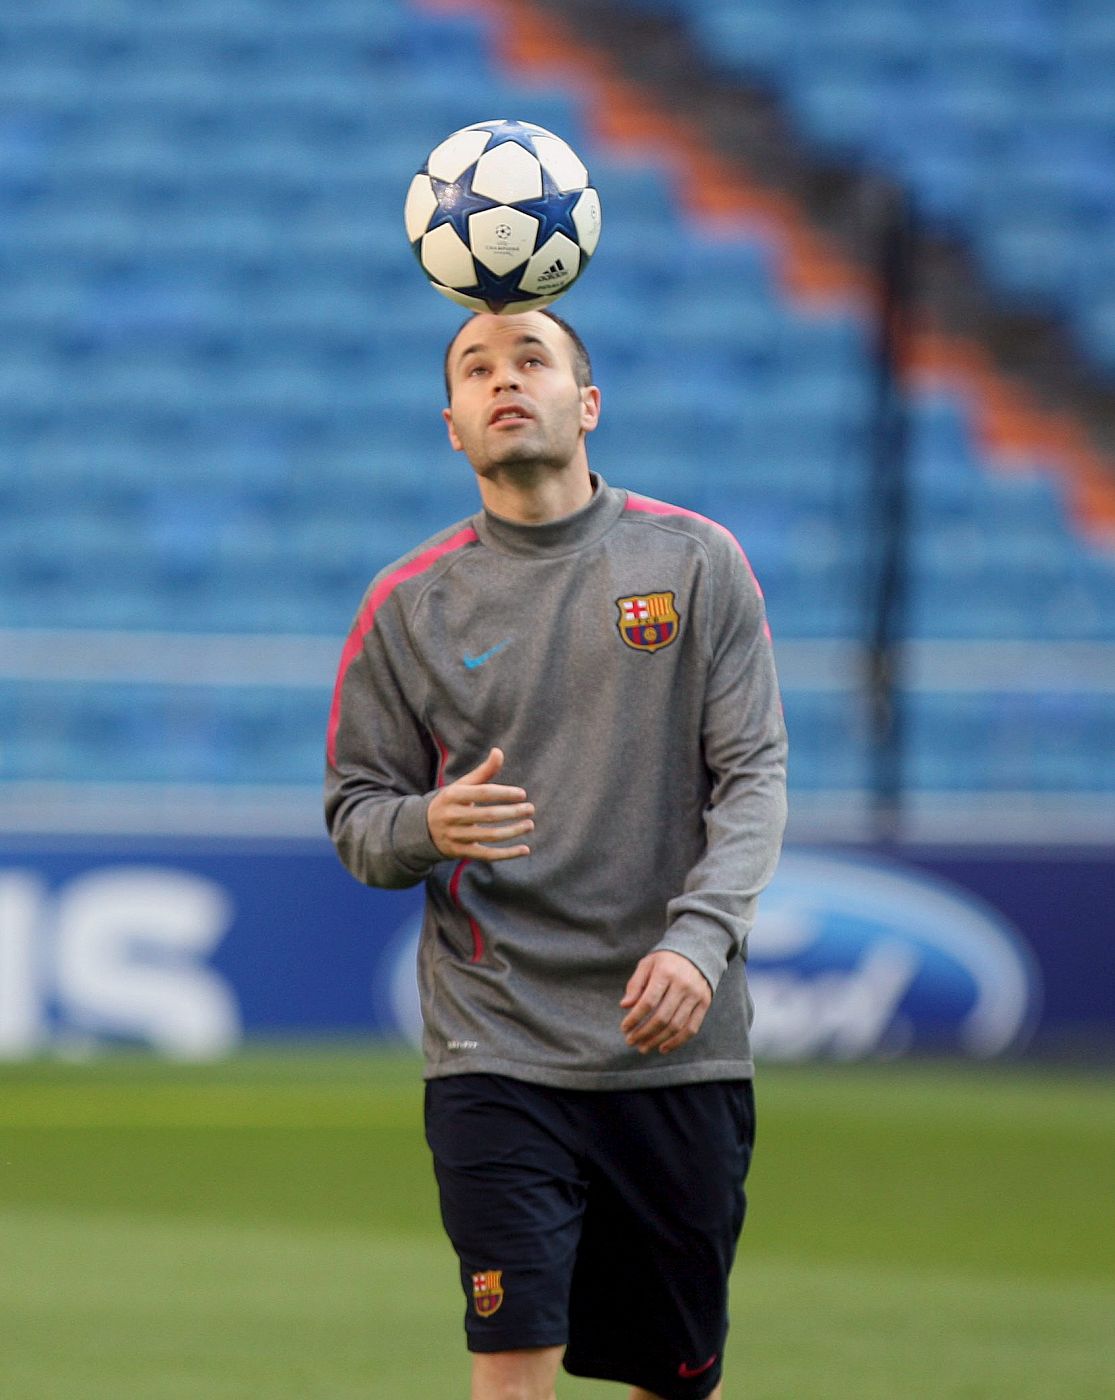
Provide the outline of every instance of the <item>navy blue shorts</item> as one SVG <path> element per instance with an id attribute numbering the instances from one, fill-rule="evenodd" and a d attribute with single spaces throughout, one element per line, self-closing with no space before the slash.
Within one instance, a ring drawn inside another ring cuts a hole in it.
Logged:
<path id="1" fill-rule="evenodd" d="M 619 1091 L 564 1090 L 494 1075 L 472 1074 L 430 1080 L 426 1087 L 426 1135 L 434 1157 L 444 1224 L 460 1260 L 469 1350 L 482 1353 L 565 1344 L 564 1366 L 569 1373 L 639 1386 L 669 1400 L 697 1400 L 710 1394 L 720 1379 L 728 1319 L 728 1280 L 745 1212 L 744 1186 L 754 1141 L 754 1101 L 750 1080 Z"/>

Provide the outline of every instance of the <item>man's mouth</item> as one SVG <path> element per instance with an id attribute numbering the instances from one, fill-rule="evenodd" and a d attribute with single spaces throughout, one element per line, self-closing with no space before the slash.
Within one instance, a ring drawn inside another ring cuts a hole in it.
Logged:
<path id="1" fill-rule="evenodd" d="M 530 415 L 520 407 L 512 405 L 505 405 L 495 410 L 489 420 L 489 425 L 494 426 L 503 423 L 522 423 L 530 420 Z"/>

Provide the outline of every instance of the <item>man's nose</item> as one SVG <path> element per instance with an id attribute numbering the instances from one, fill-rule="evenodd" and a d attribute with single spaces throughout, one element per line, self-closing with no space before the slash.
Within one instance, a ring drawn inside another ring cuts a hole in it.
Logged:
<path id="1" fill-rule="evenodd" d="M 499 368 L 493 378 L 493 386 L 496 391 L 508 389 L 518 389 L 521 383 L 519 373 L 516 366 L 509 364 Z"/>

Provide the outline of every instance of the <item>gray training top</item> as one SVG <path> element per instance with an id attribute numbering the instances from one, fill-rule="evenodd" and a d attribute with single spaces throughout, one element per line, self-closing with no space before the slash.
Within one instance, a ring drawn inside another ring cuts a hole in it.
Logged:
<path id="1" fill-rule="evenodd" d="M 786 737 L 761 593 L 739 545 L 725 529 L 688 511 L 609 487 L 593 475 L 594 498 L 575 514 L 537 527 L 514 523 L 484 511 L 439 533 L 376 576 L 342 654 L 329 724 L 326 811 L 330 833 L 348 871 L 366 884 L 394 888 L 426 881 L 427 900 L 418 964 L 427 1078 L 486 1071 L 565 1088 L 609 1089 L 747 1077 L 753 1072 L 744 955 L 758 894 L 774 873 L 784 825 Z M 493 781 L 523 788 L 536 809 L 530 856 L 494 863 L 445 859 L 431 841 L 425 812 L 437 788 L 476 768 L 494 745 L 504 749 L 506 765 Z M 619 1001 L 639 959 L 655 949 L 675 950 L 698 966 L 715 993 L 701 1031 L 679 1050 L 641 1056 L 623 1041 Z"/>

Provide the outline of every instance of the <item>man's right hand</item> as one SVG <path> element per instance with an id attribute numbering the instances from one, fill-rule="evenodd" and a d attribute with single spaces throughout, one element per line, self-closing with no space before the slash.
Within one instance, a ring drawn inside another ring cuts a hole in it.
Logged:
<path id="1" fill-rule="evenodd" d="M 523 789 L 495 784 L 491 781 L 504 765 L 504 753 L 498 748 L 492 748 L 487 758 L 474 770 L 436 793 L 427 810 L 427 820 L 432 841 L 444 857 L 454 859 L 505 860 L 531 854 L 527 845 L 501 846 L 494 843 L 520 837 L 534 828 L 534 808 Z"/>

